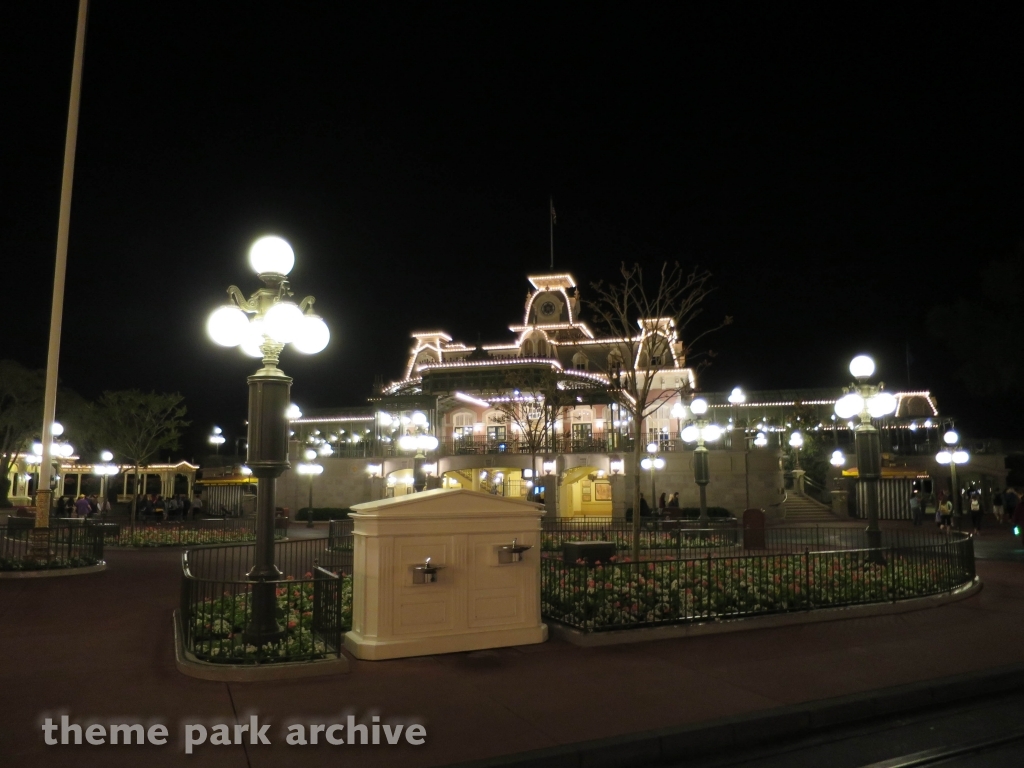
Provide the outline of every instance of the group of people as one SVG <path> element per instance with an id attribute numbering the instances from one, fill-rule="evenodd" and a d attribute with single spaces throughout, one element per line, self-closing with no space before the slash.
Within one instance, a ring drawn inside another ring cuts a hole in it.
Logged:
<path id="1" fill-rule="evenodd" d="M 980 535 L 985 512 L 981 492 L 977 490 L 969 491 L 963 499 L 966 510 L 957 510 L 951 497 L 944 489 L 936 495 L 915 490 L 910 497 L 910 507 L 914 526 L 923 525 L 926 519 L 933 518 L 941 531 L 952 531 L 956 522 L 958 529 L 963 512 L 969 514 L 974 535 Z M 1024 527 L 1024 496 L 1019 489 L 1007 488 L 1004 492 L 996 491 L 992 497 L 993 514 L 997 523 L 1009 522 Z"/>
<path id="2" fill-rule="evenodd" d="M 158 494 L 140 495 L 137 501 L 137 513 L 141 518 L 151 517 L 163 520 L 179 519 L 184 520 L 197 518 L 202 511 L 202 500 L 197 496 L 190 500 L 185 494 L 179 494 L 166 498 Z"/>
<path id="3" fill-rule="evenodd" d="M 77 499 L 72 496 L 65 496 L 63 503 L 65 517 L 87 518 L 96 515 L 107 515 L 111 509 L 109 500 L 94 494 L 88 495 L 80 494 Z"/>
<path id="4" fill-rule="evenodd" d="M 676 509 L 680 508 L 679 493 L 675 491 L 670 497 L 665 493 L 661 493 L 658 503 L 658 507 L 652 510 L 643 493 L 640 493 L 640 513 L 641 517 L 650 517 L 656 514 L 664 513 L 665 510 Z M 627 518 L 631 520 L 632 512 L 632 508 L 627 509 Z"/>

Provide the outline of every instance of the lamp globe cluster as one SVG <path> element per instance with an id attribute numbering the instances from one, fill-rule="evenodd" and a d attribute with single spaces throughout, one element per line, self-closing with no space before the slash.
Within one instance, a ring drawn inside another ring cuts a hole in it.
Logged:
<path id="1" fill-rule="evenodd" d="M 207 331 L 213 342 L 226 347 L 239 347 L 245 355 L 257 358 L 266 357 L 266 343 L 281 345 L 289 344 L 297 351 L 304 354 L 312 354 L 322 351 L 330 342 L 330 331 L 324 320 L 312 311 L 313 299 L 308 297 L 298 304 L 290 300 L 291 292 L 286 278 L 294 266 L 295 258 L 291 246 L 279 236 L 264 236 L 255 241 L 248 252 L 250 265 L 267 287 L 258 291 L 247 300 L 234 285 L 228 290 L 233 302 L 213 311 L 207 320 Z"/>

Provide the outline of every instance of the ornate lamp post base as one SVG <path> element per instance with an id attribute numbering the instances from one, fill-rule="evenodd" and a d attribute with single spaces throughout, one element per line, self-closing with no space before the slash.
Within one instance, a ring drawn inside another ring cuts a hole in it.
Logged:
<path id="1" fill-rule="evenodd" d="M 49 525 L 49 513 L 52 506 L 53 491 L 49 489 L 36 491 L 36 514 L 35 525 L 30 532 L 30 557 L 37 561 L 50 561 L 55 553 L 50 546 Z"/>

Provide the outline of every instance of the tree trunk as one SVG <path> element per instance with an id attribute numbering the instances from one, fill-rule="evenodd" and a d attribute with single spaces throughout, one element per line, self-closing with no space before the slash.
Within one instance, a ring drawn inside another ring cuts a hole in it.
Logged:
<path id="1" fill-rule="evenodd" d="M 640 533 L 641 529 L 640 496 L 641 461 L 643 444 L 640 435 L 641 426 L 638 419 L 634 418 L 635 429 L 634 434 L 634 458 L 633 475 L 634 479 L 633 500 L 633 518 L 632 523 L 633 539 L 632 556 L 634 561 L 640 561 Z"/>
<path id="2" fill-rule="evenodd" d="M 133 537 L 134 535 L 137 510 L 137 506 L 139 491 L 139 464 L 134 464 L 134 475 L 135 479 L 130 516 L 130 527 Z"/>

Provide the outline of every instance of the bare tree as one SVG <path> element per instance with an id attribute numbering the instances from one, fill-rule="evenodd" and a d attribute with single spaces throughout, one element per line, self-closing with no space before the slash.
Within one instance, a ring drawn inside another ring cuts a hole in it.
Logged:
<path id="1" fill-rule="evenodd" d="M 570 397 L 559 374 L 555 370 L 513 369 L 505 376 L 500 400 L 493 405 L 507 423 L 514 427 L 521 436 L 530 454 L 534 483 L 539 475 L 537 469 L 537 455 L 547 450 L 554 435 L 554 423 L 564 412 Z"/>
<path id="2" fill-rule="evenodd" d="M 707 328 L 683 342 L 682 337 L 702 312 L 702 304 L 712 290 L 710 271 L 695 268 L 686 273 L 678 263 L 662 265 L 655 280 L 646 280 L 642 267 L 623 263 L 620 269 L 621 282 L 609 283 L 602 281 L 592 284 L 593 298 L 583 302 L 592 315 L 595 326 L 610 337 L 611 351 L 606 362 L 595 360 L 596 367 L 604 369 L 610 379 L 609 394 L 620 408 L 631 415 L 633 426 L 633 558 L 638 561 L 640 554 L 640 463 L 646 443 L 644 436 L 645 420 L 678 393 L 693 387 L 693 381 L 689 379 L 665 387 L 665 372 L 682 369 L 695 344 L 709 333 L 731 323 L 731 316 L 712 327 Z"/>
<path id="3" fill-rule="evenodd" d="M 146 393 L 136 390 L 103 392 L 97 404 L 98 417 L 108 444 L 118 460 L 133 464 L 135 485 L 131 509 L 131 526 L 134 531 L 140 485 L 140 469 L 145 467 L 159 451 L 176 448 L 183 429 L 191 423 L 184 419 L 186 409 L 181 394 Z"/>

